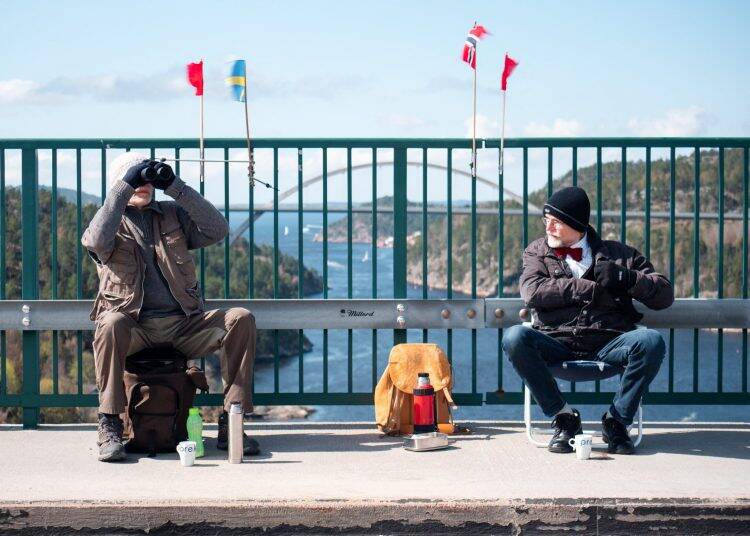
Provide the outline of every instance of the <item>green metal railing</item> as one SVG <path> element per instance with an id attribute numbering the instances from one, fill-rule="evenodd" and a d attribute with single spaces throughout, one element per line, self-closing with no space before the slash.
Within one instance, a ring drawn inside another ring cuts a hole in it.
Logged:
<path id="1" fill-rule="evenodd" d="M 296 207 L 281 206 L 277 189 L 269 202 L 273 220 L 272 297 L 281 300 L 279 215 L 292 209 L 297 216 L 298 266 L 296 297 L 305 298 L 303 226 L 307 213 L 322 213 L 322 298 L 329 298 L 329 214 L 346 213 L 346 298 L 354 298 L 353 225 L 356 214 L 370 213 L 370 298 L 429 298 L 430 239 L 440 239 L 431 223 L 438 217 L 445 225 L 445 298 L 478 297 L 480 252 L 485 239 L 478 237 L 479 223 L 491 218 L 496 243 L 491 244 L 496 266 L 497 292 L 489 297 L 514 298 L 520 261 L 517 237 L 523 247 L 542 231 L 529 207 L 551 193 L 556 184 L 588 184 L 594 203 L 592 218 L 596 230 L 633 242 L 648 256 L 665 260 L 657 269 L 667 273 L 685 297 L 748 298 L 748 242 L 749 138 L 573 138 L 569 139 L 511 139 L 504 142 L 508 153 L 520 154 L 521 207 L 508 202 L 503 194 L 509 178 L 496 170 L 491 179 L 499 186 L 496 201 L 479 203 L 476 182 L 471 182 L 469 209 L 456 205 L 454 163 L 468 161 L 469 139 L 255 139 L 256 152 L 267 151 L 271 162 L 268 180 L 276 187 L 289 174 L 280 168 L 280 152 L 296 151 Z M 140 139 L 72 140 L 0 140 L 0 300 L 19 299 L 31 302 L 40 299 L 40 242 L 48 243 L 50 262 L 48 299 L 59 300 L 64 285 L 67 298 L 88 299 L 84 278 L 85 252 L 77 240 L 73 255 L 75 287 L 61 277 L 61 254 L 70 259 L 70 252 L 59 250 L 59 173 L 61 153 L 73 153 L 75 185 L 75 233 L 78 238 L 87 224 L 83 194 L 100 188 L 101 201 L 106 195 L 107 160 L 120 151 L 138 148 L 160 156 L 171 154 L 177 158 L 199 147 L 193 139 Z M 94 406 L 98 403 L 89 379 L 93 362 L 84 347 L 84 331 L 50 333 L 51 380 L 51 392 L 41 392 L 42 333 L 24 329 L 18 334 L 0 332 L 0 406 L 23 407 L 23 425 L 36 426 L 40 408 Z M 677 344 L 676 329 L 669 329 L 665 390 L 649 393 L 648 403 L 749 404 L 747 329 L 740 330 L 736 351 L 742 376 L 736 390 L 726 390 L 726 333 L 716 325 L 716 384 L 709 390 L 702 382 L 701 329 L 692 329 L 691 362 Z M 273 392 L 256 392 L 257 403 L 370 404 L 371 390 L 356 390 L 354 330 L 347 330 L 345 363 L 330 360 L 332 330 L 322 329 L 322 388 L 313 392 L 305 388 L 306 362 L 303 347 L 305 331 L 298 329 L 297 390 L 282 390 L 279 331 L 273 330 Z M 449 329 L 440 334 L 458 375 L 469 380 L 456 397 L 462 404 L 523 403 L 518 380 L 501 358 L 502 329 L 498 329 L 492 367 L 478 359 L 478 330 L 470 329 L 468 344 L 457 347 L 456 333 Z M 377 285 L 384 266 L 378 262 L 378 215 L 392 216 L 393 231 L 391 292 L 384 295 Z M 345 206 L 330 207 L 330 152 L 345 151 Z M 314 199 L 304 192 L 304 156 L 309 151 L 322 154 L 322 194 Z M 41 161 L 50 166 L 50 228 L 40 228 L 39 181 Z M 384 152 L 392 157 L 392 206 L 379 203 L 379 158 Z M 382 369 L 383 348 L 378 329 L 372 329 L 367 383 L 374 386 Z M 75 392 L 61 392 L 59 370 L 71 347 L 74 340 Z M 601 403 L 612 397 L 597 381 L 593 393 L 570 386 L 572 403 Z M 435 330 L 394 329 L 392 343 L 435 340 Z M 247 146 L 241 139 L 207 139 L 206 150 L 219 151 L 229 161 L 230 150 Z M 254 244 L 258 193 L 247 187 L 248 239 Z M 226 161 L 223 165 L 224 215 L 229 218 L 231 210 L 230 184 L 239 177 Z M 224 281 L 220 297 L 230 298 L 230 238 L 223 242 Z M 345 390 L 333 392 L 328 380 L 333 366 L 346 366 Z M 352 151 L 368 152 L 372 163 L 370 173 L 353 172 Z M 409 223 L 421 226 L 421 250 L 417 256 L 409 257 Z M 248 255 L 247 299 L 255 299 L 257 270 L 253 254 Z M 479 140 L 480 161 L 498 158 L 498 140 Z M 14 194 L 8 179 L 10 171 L 21 189 L 19 211 L 9 215 L 10 199 Z M 99 155 L 98 179 L 84 174 L 83 155 Z M 454 240 L 468 217 L 468 256 L 455 260 L 453 255 L 467 246 Z M 428 159 L 432 155 L 447 161 L 445 175 L 428 175 Z M 692 151 L 692 190 L 679 190 L 689 158 L 678 153 Z M 412 258 L 421 269 L 421 284 L 409 286 L 407 275 Z M 659 166 L 668 161 L 668 173 L 655 181 L 653 152 L 663 153 Z M 556 182 L 554 174 L 558 156 L 569 152 L 571 159 Z M 419 154 L 421 176 L 409 177 L 409 154 Z M 456 276 L 468 273 L 470 287 L 465 296 L 456 291 Z M 421 205 L 407 199 L 408 185 L 421 183 Z M 691 388 L 681 390 L 675 379 L 690 366 Z M 207 256 L 202 249 L 198 255 L 200 283 L 206 282 Z M 372 192 L 369 207 L 354 203 L 355 192 Z M 18 339 L 21 355 L 9 356 L 11 334 Z M 716 168 L 716 176 L 707 188 L 702 170 Z M 732 162 L 732 189 L 726 190 L 727 158 Z M 590 168 L 578 169 L 583 153 L 592 155 Z M 434 192 L 445 193 L 445 203 L 429 203 Z M 201 403 L 219 403 L 218 393 L 201 397 Z M 692 259 L 676 257 L 691 242 Z M 716 260 L 714 273 L 705 273 L 703 262 Z M 20 243 L 10 243 L 9 238 L 16 227 L 20 230 Z M 542 191 L 530 192 L 530 172 Z M 10 389 L 11 368 L 21 387 Z M 497 390 L 486 388 L 487 378 L 496 378 Z M 620 158 L 604 162 L 604 154 L 612 151 Z M 619 177 L 605 172 L 619 163 Z M 603 198 L 619 190 L 619 202 Z M 730 275 L 733 292 L 728 296 L 725 282 Z M 731 222 L 731 242 L 727 242 L 726 222 Z M 643 192 L 634 192 L 632 185 L 642 183 Z M 628 175 L 635 163 L 638 177 Z M 199 191 L 205 195 L 205 183 L 199 183 Z M 620 188 L 608 187 L 616 179 Z"/>

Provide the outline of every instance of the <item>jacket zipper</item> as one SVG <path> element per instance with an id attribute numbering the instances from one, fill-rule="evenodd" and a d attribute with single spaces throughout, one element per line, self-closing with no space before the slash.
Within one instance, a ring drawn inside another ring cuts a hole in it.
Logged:
<path id="1" fill-rule="evenodd" d="M 136 315 L 137 319 L 140 319 L 140 313 L 142 309 L 143 303 L 145 296 L 144 288 L 145 272 L 145 260 L 141 259 L 141 265 L 142 269 L 140 270 L 141 284 L 141 298 L 138 310 Z"/>

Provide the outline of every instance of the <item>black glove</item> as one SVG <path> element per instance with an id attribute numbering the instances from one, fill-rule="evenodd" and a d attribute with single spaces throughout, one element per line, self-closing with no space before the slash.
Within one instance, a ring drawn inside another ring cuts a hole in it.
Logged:
<path id="1" fill-rule="evenodd" d="M 610 289 L 615 290 L 625 291 L 631 288 L 635 284 L 637 277 L 634 271 L 616 263 L 615 261 L 604 260 L 596 263 L 594 269 L 594 273 L 596 281 L 600 286 Z"/>
<path id="2" fill-rule="evenodd" d="M 156 173 L 156 177 L 153 181 L 154 187 L 161 190 L 166 190 L 171 185 L 175 178 L 175 174 L 171 167 L 163 162 L 152 161 L 153 168 Z"/>
<path id="3" fill-rule="evenodd" d="M 143 175 L 142 171 L 146 169 L 151 165 L 150 161 L 146 160 L 142 162 L 134 165 L 130 167 L 123 177 L 122 180 L 134 188 L 141 186 L 146 183 L 146 181 Z"/>

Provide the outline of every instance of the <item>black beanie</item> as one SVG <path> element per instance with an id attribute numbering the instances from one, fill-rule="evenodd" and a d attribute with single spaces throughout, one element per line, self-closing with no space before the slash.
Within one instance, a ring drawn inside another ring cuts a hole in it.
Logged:
<path id="1" fill-rule="evenodd" d="M 543 214 L 553 216 L 579 232 L 585 232 L 589 223 L 590 215 L 590 202 L 587 195 L 584 190 L 578 187 L 573 186 L 563 188 L 552 195 L 544 206 L 543 210 Z"/>

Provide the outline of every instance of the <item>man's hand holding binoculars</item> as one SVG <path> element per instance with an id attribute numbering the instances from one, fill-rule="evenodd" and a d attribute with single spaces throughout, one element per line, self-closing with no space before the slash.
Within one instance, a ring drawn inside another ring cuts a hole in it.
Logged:
<path id="1" fill-rule="evenodd" d="M 127 171 L 122 180 L 134 188 L 137 188 L 145 184 L 151 183 L 157 189 L 164 190 L 168 188 L 174 180 L 175 176 L 174 172 L 170 166 L 163 162 L 154 160 L 146 160 L 133 166 Z"/>

